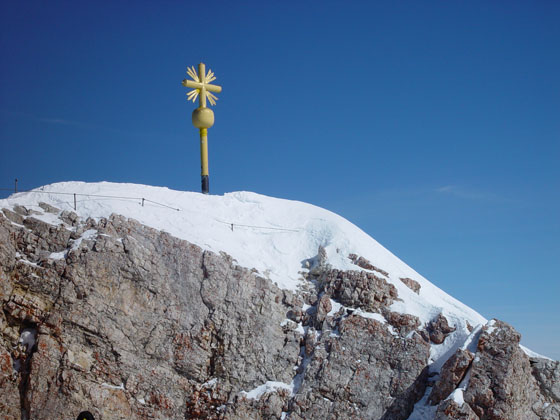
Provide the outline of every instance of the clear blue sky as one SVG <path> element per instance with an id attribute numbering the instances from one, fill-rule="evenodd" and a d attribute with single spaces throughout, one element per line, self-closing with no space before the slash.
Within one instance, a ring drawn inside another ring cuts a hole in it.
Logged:
<path id="1" fill-rule="evenodd" d="M 186 101 L 186 88 L 180 86 L 187 66 L 204 60 L 224 89 L 215 108 L 216 124 L 209 131 L 211 193 L 245 190 L 308 202 L 333 210 L 354 222 L 427 278 L 487 317 L 497 317 L 514 325 L 524 336 L 524 344 L 539 352 L 560 359 L 560 243 L 560 1 L 484 1 L 283 1 L 225 2 L 157 1 L 3 1 L 1 6 L 0 187 L 11 187 L 16 176 L 22 189 L 68 180 L 130 182 L 196 191 L 200 189 L 198 136 L 189 118 L 194 106 Z"/>

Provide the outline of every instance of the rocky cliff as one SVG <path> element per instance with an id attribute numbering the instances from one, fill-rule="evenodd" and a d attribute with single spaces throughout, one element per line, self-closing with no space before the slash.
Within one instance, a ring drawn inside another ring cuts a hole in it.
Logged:
<path id="1" fill-rule="evenodd" d="M 44 203 L 35 208 L 12 204 L 0 212 L 0 411 L 5 419 L 71 419 L 86 408 L 98 419 L 384 419 L 556 420 L 560 418 L 560 362 L 528 357 L 519 345 L 520 336 L 510 325 L 494 320 L 482 325 L 469 326 L 465 336 L 449 347 L 439 366 L 434 365 L 434 351 L 459 336 L 462 325 L 452 325 L 442 312 L 427 322 L 416 315 L 395 310 L 402 298 L 382 265 L 356 254 L 345 255 L 353 269 L 333 268 L 323 247 L 302 262 L 300 287 L 296 290 L 281 289 L 259 271 L 241 266 L 227 253 L 217 253 L 119 215 L 87 219 Z M 405 277 L 399 279 L 412 294 L 419 294 L 421 286 L 416 279 Z"/>

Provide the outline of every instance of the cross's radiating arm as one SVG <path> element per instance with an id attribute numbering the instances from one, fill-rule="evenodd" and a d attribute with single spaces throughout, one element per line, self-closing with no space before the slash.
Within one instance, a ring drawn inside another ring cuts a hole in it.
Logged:
<path id="1" fill-rule="evenodd" d="M 199 105 L 202 109 L 206 107 L 206 98 L 210 101 L 211 105 L 215 105 L 217 97 L 210 92 L 220 93 L 222 89 L 221 86 L 209 84 L 216 78 L 210 69 L 207 74 L 205 68 L 205 63 L 200 63 L 198 67 L 198 75 L 194 70 L 194 68 L 187 68 L 187 73 L 193 80 L 184 79 L 182 82 L 183 86 L 194 89 L 194 90 L 188 93 L 188 100 L 195 101 L 198 96 L 199 100 Z"/>

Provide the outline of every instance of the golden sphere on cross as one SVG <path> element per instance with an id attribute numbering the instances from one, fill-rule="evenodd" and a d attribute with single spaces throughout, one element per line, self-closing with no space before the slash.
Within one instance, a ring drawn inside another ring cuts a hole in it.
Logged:
<path id="1" fill-rule="evenodd" d="M 192 116 L 192 121 L 193 125 L 197 128 L 210 128 L 214 123 L 214 115 L 213 111 L 209 108 L 205 107 L 198 107 L 193 111 Z"/>

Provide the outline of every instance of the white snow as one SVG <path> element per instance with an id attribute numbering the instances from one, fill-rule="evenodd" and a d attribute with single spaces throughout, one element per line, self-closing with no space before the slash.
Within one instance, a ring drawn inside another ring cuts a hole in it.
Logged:
<path id="1" fill-rule="evenodd" d="M 124 390 L 124 383 L 122 383 L 119 385 L 118 386 L 110 384 L 104 383 L 102 383 L 101 386 L 105 388 L 113 389 L 118 390 Z"/>
<path id="2" fill-rule="evenodd" d="M 35 328 L 25 328 L 20 335 L 18 342 L 24 348 L 27 353 L 31 352 L 31 350 L 35 344 L 36 343 L 37 331 Z"/>
<path id="3" fill-rule="evenodd" d="M 335 300 L 330 299 L 331 306 L 331 310 L 328 312 L 327 316 L 334 316 L 342 307 L 342 306 L 339 302 L 333 301 Z"/>
<path id="4" fill-rule="evenodd" d="M 450 399 L 454 401 L 460 406 L 464 404 L 464 402 L 463 389 L 459 388 L 457 388 L 449 395 L 448 399 Z"/>
<path id="5" fill-rule="evenodd" d="M 462 350 L 467 350 L 471 352 L 472 353 L 476 353 L 477 348 L 479 339 L 482 332 L 482 325 L 478 325 L 478 326 L 473 329 L 473 330 L 466 339 L 462 346 L 461 347 Z"/>
<path id="6" fill-rule="evenodd" d="M 217 378 L 213 378 L 203 384 L 202 387 L 206 387 L 209 388 L 214 387 L 218 380 Z"/>
<path id="7" fill-rule="evenodd" d="M 533 351 L 522 345 L 519 345 L 519 346 L 524 352 L 528 357 L 535 358 L 540 358 L 549 360 L 553 360 L 546 356 L 545 356 Z"/>
<path id="8" fill-rule="evenodd" d="M 432 390 L 432 387 L 427 387 L 426 391 L 422 399 L 415 404 L 413 411 L 407 420 L 428 420 L 433 419 L 436 413 L 437 406 L 429 405 L 428 400 L 430 394 Z"/>
<path id="9" fill-rule="evenodd" d="M 373 319 L 385 325 L 391 334 L 395 336 L 399 337 L 399 335 L 390 324 L 388 324 L 386 319 L 382 314 L 363 311 L 362 310 L 358 308 L 353 311 L 353 314 L 364 318 Z"/>
<path id="10" fill-rule="evenodd" d="M 380 322 L 380 323 L 385 324 L 386 320 L 384 316 L 378 313 L 367 312 L 360 309 L 357 309 L 352 313 L 358 316 L 360 316 L 364 318 L 373 319 Z"/>
<path id="11" fill-rule="evenodd" d="M 242 392 L 246 397 L 248 399 L 259 399 L 264 394 L 268 392 L 274 392 L 280 389 L 287 389 L 292 395 L 293 390 L 293 386 L 281 382 L 273 381 L 268 381 L 264 384 L 259 386 L 252 390 L 248 392 Z"/>
<path id="12" fill-rule="evenodd" d="M 66 256 L 67 252 L 65 251 L 61 251 L 59 252 L 54 252 L 49 255 L 49 259 L 57 260 L 64 259 Z"/>
<path id="13" fill-rule="evenodd" d="M 78 250 L 83 240 L 88 240 L 95 239 L 97 236 L 97 230 L 92 229 L 88 229 L 90 230 L 85 231 L 81 236 L 72 243 L 71 250 Z"/>
<path id="14" fill-rule="evenodd" d="M 35 263 L 22 258 L 22 259 L 17 260 L 20 261 L 27 265 L 38 268 L 42 268 L 40 267 Z"/>
<path id="15" fill-rule="evenodd" d="M 467 349 L 473 353 L 475 353 L 478 342 L 482 329 L 482 324 L 477 325 L 470 333 L 465 322 L 463 321 L 456 325 L 456 329 L 457 330 L 448 335 L 442 344 L 431 344 L 430 353 L 430 372 L 439 372 L 446 360 L 460 348 L 464 350 Z"/>
<path id="16" fill-rule="evenodd" d="M 487 329 L 487 333 L 490 335 L 496 330 L 495 323 L 496 322 L 495 319 L 491 319 L 486 325 L 488 327 Z"/>

